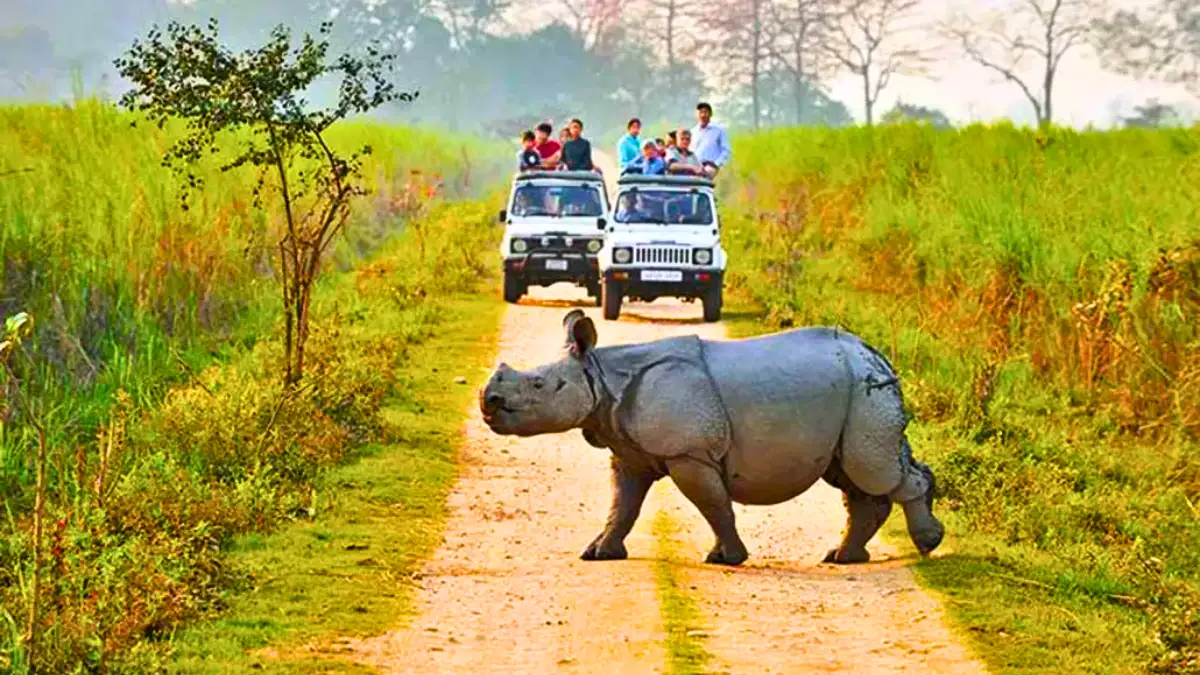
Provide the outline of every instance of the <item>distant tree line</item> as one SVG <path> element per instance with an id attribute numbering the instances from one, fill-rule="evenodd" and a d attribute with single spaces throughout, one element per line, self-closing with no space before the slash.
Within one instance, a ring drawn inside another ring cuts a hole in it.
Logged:
<path id="1" fill-rule="evenodd" d="M 1039 125 L 1055 122 L 1055 89 L 1064 58 L 1077 50 L 1094 49 L 1115 72 L 1159 77 L 1200 95 L 1200 5 L 1193 0 L 1155 0 L 1142 11 L 1110 11 L 1092 0 L 1009 0 L 1006 6 L 932 18 L 920 15 L 917 0 L 386 0 L 307 0 L 301 12 L 293 0 L 122 0 L 81 4 L 73 0 L 10 0 L 0 37 L 0 96 L 64 95 L 75 75 L 75 87 L 116 89 L 110 61 L 153 23 L 173 19 L 200 24 L 215 16 L 235 48 L 259 45 L 277 24 L 311 33 L 321 21 L 333 20 L 333 47 L 350 52 L 376 40 L 398 55 L 398 85 L 421 92 L 417 102 L 379 112 L 408 122 L 511 136 L 536 119 L 561 120 L 585 112 L 590 131 L 619 130 L 633 113 L 653 128 L 686 121 L 697 99 L 720 99 L 719 118 L 735 127 L 755 128 L 785 125 L 849 125 L 854 121 L 845 104 L 829 96 L 830 82 L 848 75 L 861 84 L 858 100 L 867 124 L 915 120 L 941 127 L 951 124 L 945 113 L 912 103 L 899 103 L 880 115 L 877 104 L 897 74 L 922 75 L 934 59 L 966 58 L 1023 95 Z M 1148 100 L 1130 125 L 1174 124 L 1180 116 L 1166 104 Z"/>

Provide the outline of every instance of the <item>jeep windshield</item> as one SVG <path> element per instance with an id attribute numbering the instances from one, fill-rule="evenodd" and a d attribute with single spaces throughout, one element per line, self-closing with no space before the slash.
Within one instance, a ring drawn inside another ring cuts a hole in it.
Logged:
<path id="1" fill-rule="evenodd" d="M 674 190 L 660 190 L 640 188 L 622 193 L 618 200 L 614 220 L 618 223 L 681 225 L 694 225 L 701 226 L 710 225 L 714 222 L 711 199 L 706 193 Z"/>
<path id="2" fill-rule="evenodd" d="M 598 187 L 586 185 L 523 185 L 518 187 L 514 196 L 511 215 L 517 217 L 598 217 L 603 215 L 603 207 Z"/>

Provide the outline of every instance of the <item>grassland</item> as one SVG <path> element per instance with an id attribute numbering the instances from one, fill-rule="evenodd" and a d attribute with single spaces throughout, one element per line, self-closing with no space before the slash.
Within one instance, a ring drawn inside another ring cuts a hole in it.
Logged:
<path id="1" fill-rule="evenodd" d="M 293 562 L 309 555 L 310 570 L 335 569 L 345 562 L 324 548 L 304 549 L 304 536 L 352 536 L 358 519 L 376 514 L 381 496 L 412 505 L 414 517 L 379 541 L 381 573 L 396 573 L 424 549 L 447 478 L 450 416 L 442 405 L 462 406 L 444 382 L 430 382 L 425 359 L 457 350 L 460 365 L 486 354 L 496 312 L 472 298 L 495 281 L 494 150 L 465 140 L 376 125 L 346 125 L 333 142 L 376 147 L 366 176 L 375 192 L 358 205 L 348 239 L 341 243 L 315 302 L 308 371 L 299 396 L 282 394 L 277 299 L 271 278 L 270 199 L 263 210 L 252 208 L 253 173 L 208 171 L 203 195 L 184 211 L 177 200 L 179 179 L 158 164 L 173 131 L 129 126 L 132 119 L 96 102 L 73 107 L 0 108 L 0 255 L 0 315 L 29 310 L 37 321 L 32 366 L 12 361 L 18 380 L 48 429 L 47 523 L 36 662 L 39 672 L 147 672 L 179 654 L 194 660 L 229 647 L 180 628 L 212 615 L 263 628 L 229 633 L 227 641 L 298 640 L 363 624 L 334 612 L 297 636 L 295 624 L 265 622 L 255 602 L 290 587 L 283 569 L 272 573 L 280 588 L 264 584 L 258 543 L 273 535 L 273 553 Z M 15 399 L 17 382 L 6 380 L 0 441 L 0 489 L 5 506 L 0 542 L 0 671 L 21 673 L 30 669 L 29 653 L 19 644 L 30 599 L 32 491 L 36 435 Z M 395 482 L 348 488 L 365 465 L 396 469 Z M 344 600 L 361 591 L 331 583 L 321 591 Z M 380 615 L 404 611 L 402 590 Z M 429 411 L 414 422 L 413 405 Z"/>
<path id="2" fill-rule="evenodd" d="M 1200 129 L 1080 133 L 977 126 L 944 132 L 913 126 L 830 131 L 785 129 L 735 141 L 735 167 L 723 184 L 732 291 L 758 318 L 734 323 L 742 335 L 805 324 L 841 325 L 880 347 L 900 370 L 914 421 L 908 429 L 917 453 L 931 463 L 939 479 L 938 509 L 950 529 L 944 555 L 918 564 L 919 578 L 947 598 L 955 620 L 997 672 L 1200 672 L 1200 240 Z"/>

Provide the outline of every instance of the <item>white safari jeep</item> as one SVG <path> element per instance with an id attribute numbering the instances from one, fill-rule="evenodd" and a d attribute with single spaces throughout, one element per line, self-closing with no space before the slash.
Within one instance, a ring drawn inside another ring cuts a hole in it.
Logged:
<path id="1" fill-rule="evenodd" d="M 721 317 L 723 278 L 727 259 L 720 243 L 720 229 L 713 183 L 709 178 L 686 176 L 625 175 L 618 179 L 616 202 L 600 256 L 603 316 L 613 321 L 619 316 L 623 298 L 650 302 L 660 297 L 677 297 L 688 301 L 701 298 L 705 322 L 716 322 Z"/>
<path id="2" fill-rule="evenodd" d="M 514 178 L 507 208 L 500 212 L 499 220 L 506 225 L 501 247 L 504 264 L 503 300 L 510 303 L 517 303 L 531 285 L 546 286 L 565 281 L 585 287 L 598 306 L 600 302 L 600 287 L 597 255 L 601 252 L 609 204 L 604 178 L 597 173 L 582 171 L 534 171 L 517 174 Z"/>

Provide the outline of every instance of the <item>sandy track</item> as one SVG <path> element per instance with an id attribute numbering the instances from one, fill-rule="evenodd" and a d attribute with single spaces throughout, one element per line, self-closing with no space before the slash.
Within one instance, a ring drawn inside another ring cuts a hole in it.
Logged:
<path id="1" fill-rule="evenodd" d="M 610 501 L 609 453 L 586 444 L 579 433 L 521 439 L 493 435 L 473 406 L 466 424 L 462 474 L 448 503 L 450 513 L 442 546 L 424 568 L 414 625 L 350 646 L 356 658 L 387 673 L 662 673 L 668 663 L 654 575 L 655 541 L 649 530 L 658 510 L 665 509 L 682 528 L 683 557 L 695 561 L 676 571 L 684 587 L 696 597 L 708 626 L 705 648 L 714 655 L 713 671 L 737 674 L 827 672 L 882 673 L 986 673 L 952 636 L 937 602 L 918 588 L 906 565 L 912 550 L 900 557 L 877 537 L 869 546 L 875 562 L 845 567 L 816 564 L 838 542 L 846 518 L 839 492 L 822 482 L 794 501 L 773 507 L 736 507 L 739 530 L 752 556 L 740 569 L 702 565 L 713 535 L 698 512 L 667 479 L 654 486 L 627 541 L 628 561 L 583 562 L 578 555 L 602 528 Z M 597 324 L 601 345 L 646 341 L 686 333 L 722 340 L 724 327 L 699 321 L 700 306 L 663 299 L 650 305 L 627 303 L 619 322 L 605 322 L 580 289 L 560 285 L 547 289 L 534 288 L 519 306 L 510 307 L 502 324 L 499 359 L 519 369 L 539 365 L 563 354 L 562 316 L 572 307 L 582 307 Z M 606 176 L 616 176 L 616 167 L 606 152 L 594 155 Z M 891 518 L 904 517 L 897 506 Z"/>
<path id="2" fill-rule="evenodd" d="M 915 549 L 896 551 L 877 537 L 867 546 L 874 560 L 866 565 L 840 566 L 818 564 L 827 550 L 838 544 L 845 520 L 840 492 L 821 481 L 794 501 L 771 507 L 734 506 L 739 530 L 751 558 L 735 571 L 700 564 L 712 543 L 712 533 L 695 508 L 676 490 L 666 491 L 664 508 L 681 527 L 682 556 L 695 562 L 676 571 L 684 586 L 698 588 L 696 597 L 709 627 L 705 646 L 714 656 L 713 670 L 742 675 L 819 672 L 870 673 L 985 673 L 986 669 L 961 646 L 946 626 L 941 605 L 919 588 L 906 564 L 915 557 Z M 895 507 L 891 519 L 903 519 L 902 511 Z"/>
<path id="3" fill-rule="evenodd" d="M 627 540 L 630 559 L 616 563 L 583 562 L 578 556 L 602 528 L 610 500 L 608 452 L 589 446 L 578 433 L 523 439 L 496 436 L 484 425 L 478 410 L 472 407 L 465 429 L 462 475 L 452 493 L 443 544 L 423 569 L 417 607 L 421 613 L 410 627 L 350 646 L 356 659 L 388 673 L 664 673 L 663 634 L 653 568 L 654 540 L 650 530 L 657 504 L 648 499 L 644 515 Z M 580 290 L 561 285 L 548 289 L 533 288 L 522 304 L 509 309 L 502 324 L 499 359 L 522 369 L 561 357 L 564 343 L 562 319 L 575 300 L 596 321 L 603 344 L 637 342 L 690 331 L 719 337 L 721 327 L 698 323 L 699 305 L 630 305 L 622 322 L 604 322 Z"/>

